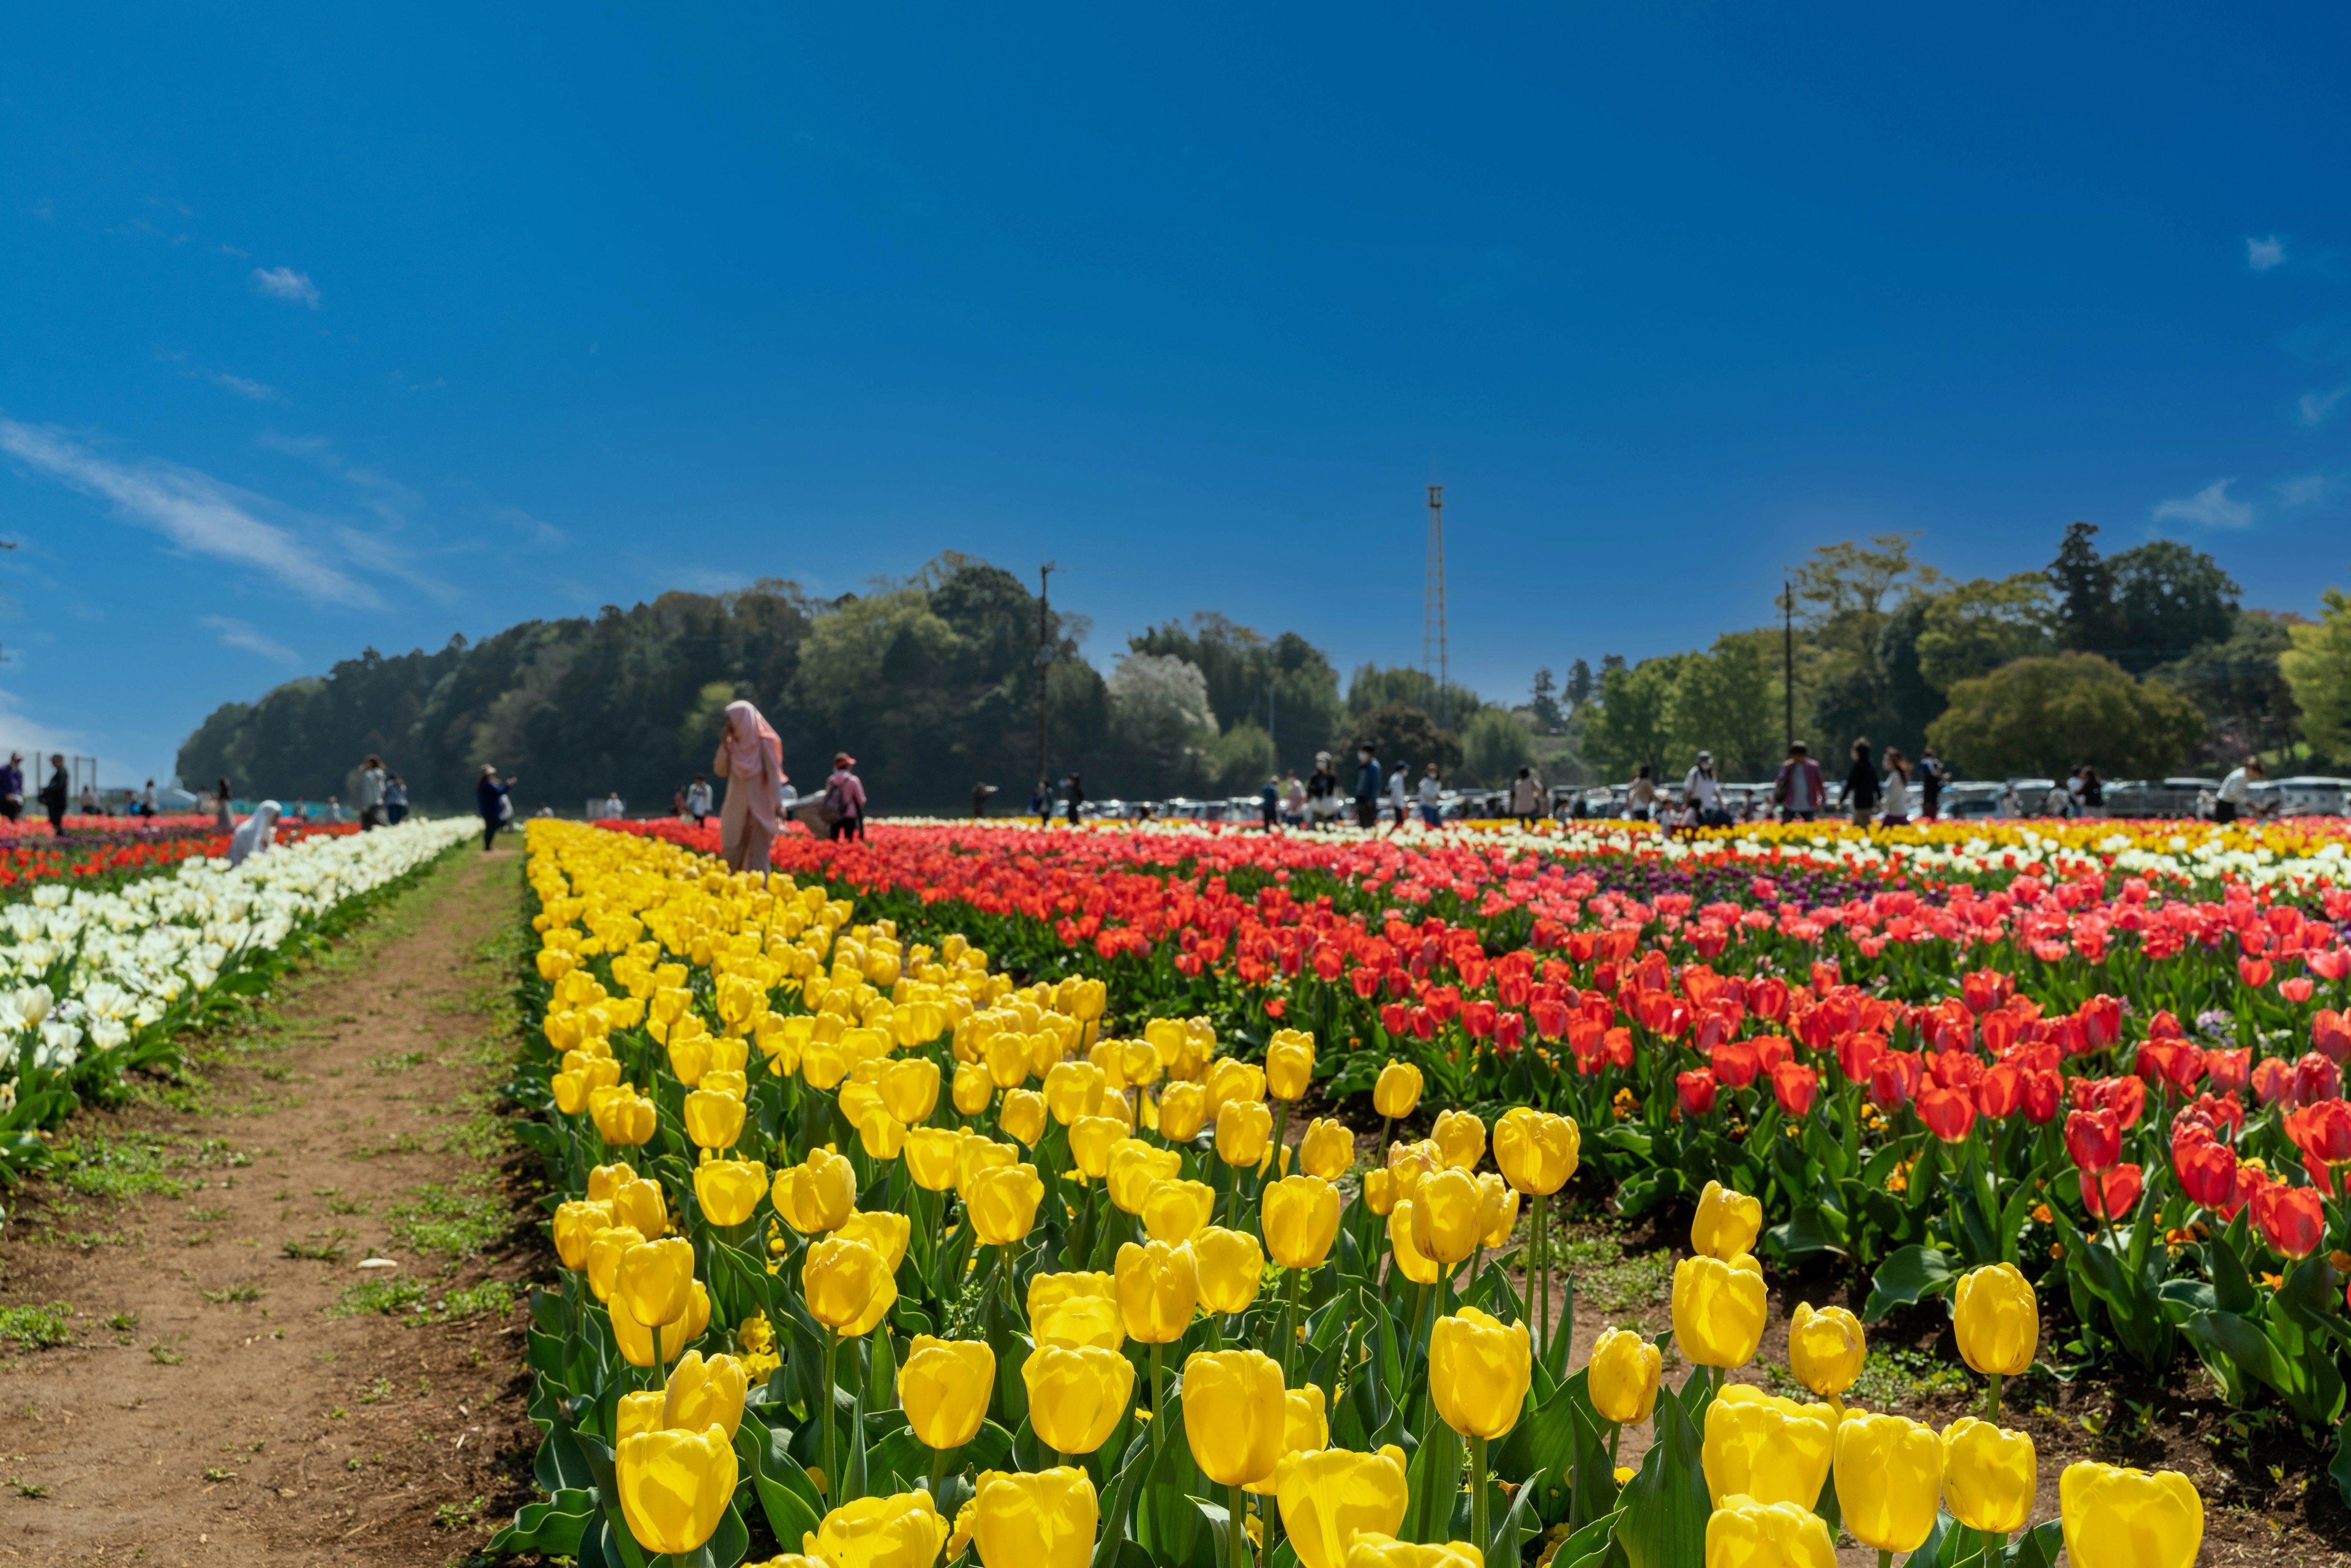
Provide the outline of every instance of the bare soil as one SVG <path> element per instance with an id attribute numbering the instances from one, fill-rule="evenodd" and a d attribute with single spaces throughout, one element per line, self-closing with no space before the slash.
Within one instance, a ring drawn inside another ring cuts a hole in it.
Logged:
<path id="1" fill-rule="evenodd" d="M 546 1261 L 530 1220 L 534 1189 L 500 1128 L 494 1093 L 513 1059 L 512 948 L 520 890 L 518 854 L 459 851 L 361 924 L 240 1024 L 191 1042 L 196 1064 L 183 1082 L 143 1084 L 122 1109 L 83 1112 L 55 1140 L 73 1159 L 10 1199 L 0 1259 L 0 1562 L 437 1564 L 470 1553 L 527 1498 L 535 1430 L 525 1416 L 521 1296 Z"/>

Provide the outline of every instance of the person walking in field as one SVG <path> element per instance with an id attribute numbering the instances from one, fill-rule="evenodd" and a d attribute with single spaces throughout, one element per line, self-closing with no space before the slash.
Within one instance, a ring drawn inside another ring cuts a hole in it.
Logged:
<path id="1" fill-rule="evenodd" d="M 493 765 L 484 763 L 479 773 L 476 788 L 477 811 L 484 821 L 483 850 L 486 853 L 491 850 L 496 831 L 513 817 L 510 791 L 517 780 L 511 779 L 501 782 Z"/>
<path id="2" fill-rule="evenodd" d="M 1073 772 L 1065 779 L 1066 823 L 1074 828 L 1080 824 L 1081 810 L 1086 799 L 1080 776 Z"/>
<path id="3" fill-rule="evenodd" d="M 233 791 L 230 780 L 225 778 L 218 780 L 215 790 L 214 824 L 217 831 L 233 833 L 235 824 L 233 809 Z"/>
<path id="4" fill-rule="evenodd" d="M 831 824 L 831 838 L 836 841 L 844 838 L 862 841 L 867 800 L 863 786 L 853 771 L 856 760 L 845 751 L 835 753 L 833 772 L 828 777 L 823 800 L 824 814 Z M 1049 791 L 1046 809 L 1050 819 L 1050 801 Z"/>
<path id="5" fill-rule="evenodd" d="M 26 788 L 23 753 L 14 752 L 5 768 L 0 768 L 0 816 L 12 823 L 21 819 L 25 804 Z"/>
<path id="6" fill-rule="evenodd" d="M 747 700 L 738 699 L 727 705 L 724 729 L 709 772 L 727 783 L 719 814 L 722 857 L 732 871 L 769 870 L 769 850 L 778 831 L 777 804 L 784 776 L 780 738 L 757 707 Z"/>
<path id="7" fill-rule="evenodd" d="M 1880 782 L 1872 759 L 1869 741 L 1863 737 L 1853 744 L 1852 766 L 1844 788 L 1842 804 L 1850 810 L 1855 826 L 1869 827 L 1881 796 Z"/>
<path id="8" fill-rule="evenodd" d="M 1912 770 L 1905 755 L 1898 747 L 1888 746 L 1885 755 L 1887 772 L 1885 779 L 1881 824 L 1887 827 L 1905 826 L 1909 822 L 1909 792 Z"/>
<path id="9" fill-rule="evenodd" d="M 1381 765 L 1377 758 L 1375 743 L 1366 741 L 1357 747 L 1357 765 L 1353 793 L 1356 826 L 1367 831 L 1375 827 L 1377 820 L 1377 802 L 1382 790 L 1383 776 Z"/>
<path id="10" fill-rule="evenodd" d="M 1773 798 L 1782 824 L 1797 821 L 1813 821 L 1825 805 L 1824 778 L 1819 764 L 1809 757 L 1807 745 L 1800 741 L 1790 744 L 1787 760 L 1778 773 L 1773 789 Z"/>
<path id="11" fill-rule="evenodd" d="M 1276 830 L 1280 811 L 1280 779 L 1270 777 L 1259 792 L 1262 831 L 1270 835 Z"/>
<path id="12" fill-rule="evenodd" d="M 1300 779 L 1295 768 L 1288 770 L 1283 787 L 1283 819 L 1287 826 L 1301 827 L 1305 825 L 1308 802 L 1307 786 Z"/>
<path id="13" fill-rule="evenodd" d="M 697 774 L 684 793 L 684 803 L 685 812 L 690 815 L 697 828 L 705 824 L 714 809 L 714 791 L 706 775 Z"/>
<path id="14" fill-rule="evenodd" d="M 1541 786 L 1530 767 L 1520 767 L 1511 783 L 1510 803 L 1511 815 L 1523 827 L 1531 829 L 1541 812 Z"/>
<path id="15" fill-rule="evenodd" d="M 383 809 L 387 825 L 397 826 L 404 821 L 409 808 L 409 800 L 403 779 L 399 774 L 390 774 L 384 784 Z"/>
<path id="16" fill-rule="evenodd" d="M 378 756 L 371 754 L 365 758 L 359 772 L 354 802 L 362 831 L 371 831 L 383 823 L 382 810 L 384 789 L 387 777 L 384 766 Z"/>
<path id="17" fill-rule="evenodd" d="M 70 784 L 65 767 L 64 754 L 53 754 L 51 758 L 53 772 L 39 793 L 39 798 L 50 822 L 54 835 L 62 836 L 65 831 L 64 821 L 70 796 Z"/>
<path id="18" fill-rule="evenodd" d="M 1437 764 L 1433 760 L 1426 764 L 1416 791 L 1424 827 L 1433 829 L 1439 827 L 1442 821 L 1442 789 Z"/>

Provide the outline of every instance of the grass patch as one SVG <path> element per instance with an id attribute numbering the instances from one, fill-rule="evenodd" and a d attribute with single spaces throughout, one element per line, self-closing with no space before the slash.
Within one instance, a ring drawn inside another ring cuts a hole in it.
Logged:
<path id="1" fill-rule="evenodd" d="M 266 1288 L 250 1281 L 228 1286 L 217 1291 L 205 1291 L 202 1292 L 204 1300 L 214 1304 L 241 1303 L 256 1301 L 267 1293 Z"/>
<path id="2" fill-rule="evenodd" d="M 137 1239 L 133 1234 L 118 1231 L 48 1231 L 43 1239 L 50 1243 L 64 1245 L 86 1251 L 100 1247 L 133 1245 Z"/>
<path id="3" fill-rule="evenodd" d="M 369 1280 L 347 1289 L 338 1301 L 324 1309 L 329 1318 L 346 1318 L 373 1314 L 395 1315 L 421 1308 L 428 1291 L 423 1283 L 409 1281 Z"/>
<path id="4" fill-rule="evenodd" d="M 1618 1235 L 1602 1228 L 1563 1237 L 1554 1261 L 1554 1273 L 1572 1276 L 1578 1301 L 1590 1304 L 1607 1318 L 1632 1317 L 1670 1300 L 1675 1259 L 1667 1251 L 1626 1252 Z"/>
<path id="5" fill-rule="evenodd" d="M 425 1146 L 422 1134 L 406 1131 L 385 1144 L 361 1145 L 351 1152 L 351 1158 L 363 1160 L 375 1158 L 387 1154 L 423 1153 Z"/>
<path id="6" fill-rule="evenodd" d="M 85 1133 L 65 1143 L 55 1151 L 61 1186 L 78 1195 L 118 1200 L 155 1194 L 175 1198 L 185 1197 L 191 1184 L 168 1173 L 173 1162 L 164 1144 L 130 1138 L 111 1139 Z"/>
<path id="7" fill-rule="evenodd" d="M 407 1071 L 424 1065 L 432 1060 L 431 1052 L 421 1050 L 377 1056 L 371 1059 L 370 1065 L 372 1071 L 380 1076 Z"/>
<path id="8" fill-rule="evenodd" d="M 53 1347 L 72 1343 L 70 1321 L 74 1309 L 68 1303 L 59 1301 L 42 1305 L 31 1304 L 0 1307 L 0 1341 L 16 1346 L 20 1352 Z"/>
<path id="9" fill-rule="evenodd" d="M 1844 1396 L 1847 1401 L 1878 1408 L 1898 1406 L 1931 1395 L 1967 1391 L 1971 1384 L 1965 1367 L 1914 1349 L 1872 1345 L 1861 1375 Z M 1765 1369 L 1773 1392 L 1802 1400 L 1814 1399 L 1789 1374 L 1775 1366 Z"/>
<path id="10" fill-rule="evenodd" d="M 281 1242 L 282 1255 L 288 1259 L 339 1262 L 348 1254 L 345 1244 L 355 1233 L 339 1228 L 321 1233 L 315 1232 L 303 1239 L 287 1239 Z"/>
<path id="11" fill-rule="evenodd" d="M 478 1178 L 457 1187 L 429 1184 L 416 1188 L 413 1201 L 397 1204 L 390 1211 L 392 1234 L 399 1242 L 413 1251 L 457 1258 L 478 1254 L 505 1233 L 507 1219 L 496 1196 L 482 1189 L 487 1185 Z"/>

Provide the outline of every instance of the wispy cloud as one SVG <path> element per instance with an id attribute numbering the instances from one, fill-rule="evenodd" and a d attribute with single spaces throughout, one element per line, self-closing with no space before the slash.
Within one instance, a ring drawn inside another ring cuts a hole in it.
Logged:
<path id="1" fill-rule="evenodd" d="M 2312 504 L 2323 498 L 2330 489 L 2330 480 L 2324 473 L 2294 476 L 2277 482 L 2273 487 L 2280 505 L 2289 508 Z"/>
<path id="2" fill-rule="evenodd" d="M 295 651 L 264 633 L 246 622 L 222 616 L 204 616 L 198 623 L 213 632 L 223 645 L 283 663 L 298 663 L 300 657 Z"/>
<path id="3" fill-rule="evenodd" d="M 2228 487 L 2237 481 L 2232 477 L 2218 480 L 2191 497 L 2164 500 L 2154 507 L 2153 516 L 2157 520 L 2182 522 L 2200 526 L 2235 529 L 2250 526 L 2255 517 L 2253 506 L 2228 496 Z"/>
<path id="4" fill-rule="evenodd" d="M 2303 394 L 2297 404 L 2299 415 L 2304 424 L 2314 426 L 2327 419 L 2346 396 L 2351 396 L 2351 382 L 2323 392 L 2314 392 Z"/>
<path id="5" fill-rule="evenodd" d="M 0 691 L 0 760 L 11 750 L 25 752 L 28 775 L 38 765 L 46 778 L 46 758 L 49 754 L 60 752 L 71 755 L 84 753 L 88 738 L 79 731 L 53 728 L 26 715 L 20 698 L 14 693 Z"/>
<path id="6" fill-rule="evenodd" d="M 559 529 L 519 507 L 494 503 L 486 507 L 488 516 L 515 528 L 532 543 L 543 546 L 559 545 L 566 541 L 567 536 Z"/>
<path id="7" fill-rule="evenodd" d="M 283 396 L 277 389 L 258 381 L 224 371 L 208 371 L 204 373 L 205 379 L 213 384 L 248 400 L 257 402 L 284 402 Z"/>
<path id="8" fill-rule="evenodd" d="M 250 276 L 255 287 L 269 297 L 317 309 L 320 302 L 320 295 L 313 281 L 307 274 L 287 266 L 272 268 L 255 268 Z"/>
<path id="9" fill-rule="evenodd" d="M 96 454 L 54 428 L 31 426 L 0 416 L 0 449 L 36 472 L 85 493 L 110 501 L 125 519 L 160 533 L 184 551 L 251 567 L 307 598 L 327 603 L 372 607 L 381 602 L 374 591 L 321 559 L 294 534 L 256 516 L 258 498 L 194 470 L 161 463 L 127 464 Z"/>
<path id="10" fill-rule="evenodd" d="M 2254 272 L 2266 272 L 2284 264 L 2286 258 L 2284 243 L 2278 235 L 2273 235 L 2262 237 L 2249 237 L 2245 240 L 2247 267 Z"/>

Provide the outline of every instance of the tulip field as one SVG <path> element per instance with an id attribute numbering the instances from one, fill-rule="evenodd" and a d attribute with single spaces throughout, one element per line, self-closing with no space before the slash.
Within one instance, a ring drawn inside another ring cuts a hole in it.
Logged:
<path id="1" fill-rule="evenodd" d="M 1765 830 L 1676 841 L 1626 828 L 1278 837 L 1214 830 L 882 824 L 862 845 L 779 840 L 772 877 L 727 873 L 710 832 L 680 825 L 531 823 L 527 835 L 534 933 L 521 1134 L 547 1166 L 559 1282 L 534 1299 L 528 1345 L 542 1490 L 492 1545 L 594 1563 L 821 1562 L 832 1568 L 1096 1568 L 1676 1567 L 1832 1563 L 1841 1536 L 1890 1562 L 2179 1565 L 2197 1561 L 2205 1509 L 2184 1475 L 2074 1463 L 2043 1511 L 2033 1439 L 2001 1424 L 2014 1379 L 2200 1364 L 2227 1398 L 2334 1443 L 2351 1338 L 2338 1176 L 2351 1165 L 2351 1111 L 2340 1098 L 2351 873 L 2339 831 L 2091 823 L 2050 831 Z M 1575 1339 L 1552 1222 L 1572 1182 L 1631 1215 L 1690 1215 L 1667 1333 Z M 1900 1309 L 1948 1313 L 1976 1410 L 1938 1428 L 1851 1404 L 1876 1319 Z M 1786 1322 L 1789 1398 L 1728 1378 L 1757 1359 L 1771 1315 L 1765 1274 L 1829 1261 L 1871 1282 L 1864 1312 L 1799 1305 Z"/>

